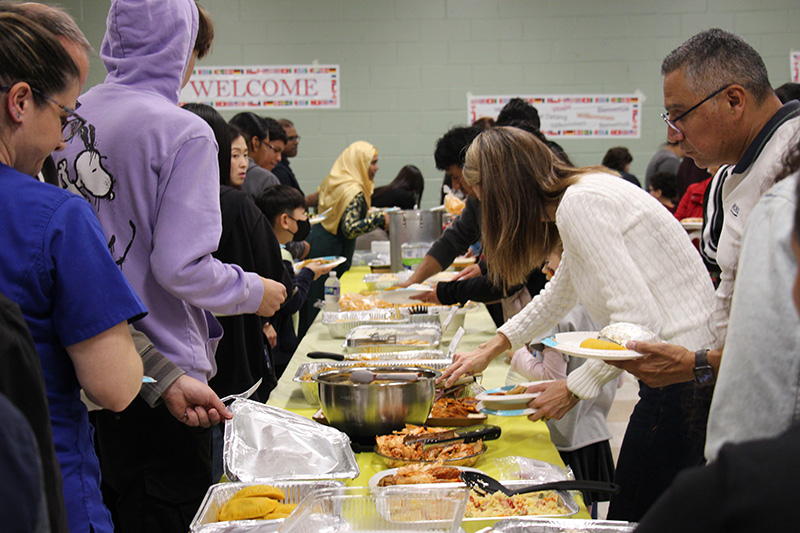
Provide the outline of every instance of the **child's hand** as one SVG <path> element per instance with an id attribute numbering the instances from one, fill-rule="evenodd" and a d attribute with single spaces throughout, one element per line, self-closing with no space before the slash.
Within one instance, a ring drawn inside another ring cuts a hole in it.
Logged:
<path id="1" fill-rule="evenodd" d="M 335 266 L 329 264 L 327 265 L 316 262 L 308 263 L 304 268 L 311 270 L 314 274 L 314 280 L 318 279 L 320 276 L 328 274 Z"/>
<path id="2" fill-rule="evenodd" d="M 264 325 L 263 332 L 265 335 L 271 348 L 275 347 L 277 343 L 277 334 L 275 330 L 271 324 L 268 323 Z"/>

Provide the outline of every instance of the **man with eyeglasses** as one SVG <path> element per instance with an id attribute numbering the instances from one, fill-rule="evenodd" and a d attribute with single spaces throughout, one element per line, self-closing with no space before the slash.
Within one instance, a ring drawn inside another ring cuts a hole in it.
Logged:
<path id="1" fill-rule="evenodd" d="M 617 481 L 624 489 L 612 500 L 608 516 L 615 519 L 638 520 L 678 470 L 690 466 L 692 461 L 702 464 L 706 417 L 726 338 L 730 306 L 746 220 L 761 196 L 773 182 L 792 137 L 800 128 L 800 105 L 782 105 L 772 90 L 763 61 L 757 52 L 740 37 L 718 29 L 710 29 L 695 35 L 670 53 L 662 63 L 663 87 L 666 112 L 661 115 L 668 128 L 668 141 L 675 143 L 701 168 L 731 164 L 722 186 L 723 224 L 717 250 L 717 261 L 722 271 L 720 285 L 716 293 L 716 308 L 708 320 L 717 343 L 712 346 L 684 347 L 666 344 L 629 343 L 629 347 L 649 357 L 615 364 L 642 379 L 639 402 L 632 415 L 620 455 L 626 459 L 618 464 Z M 647 415 L 645 397 L 667 395 L 680 388 L 676 395 L 693 407 L 688 411 L 679 405 L 663 405 L 657 415 Z M 648 493 L 638 485 L 643 473 L 652 477 L 648 463 L 660 461 L 664 466 L 656 468 L 660 479 L 648 489 L 661 489 Z M 676 424 L 683 420 L 686 426 L 681 435 L 652 437 L 665 427 L 667 420 Z M 624 453 L 626 446 L 637 447 L 639 454 Z M 663 451 L 656 457 L 652 451 L 657 449 Z M 651 439 L 643 449 L 643 440 Z"/>
<path id="2" fill-rule="evenodd" d="M 278 122 L 282 127 L 286 135 L 286 142 L 283 150 L 281 159 L 274 168 L 273 172 L 278 178 L 281 184 L 289 186 L 303 192 L 290 165 L 289 159 L 297 156 L 300 138 L 294 125 L 289 119 L 279 119 Z"/>

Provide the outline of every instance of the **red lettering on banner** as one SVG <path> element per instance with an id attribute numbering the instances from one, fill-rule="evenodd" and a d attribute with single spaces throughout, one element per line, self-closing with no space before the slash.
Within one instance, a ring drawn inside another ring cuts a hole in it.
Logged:
<path id="1" fill-rule="evenodd" d="M 316 85 L 316 79 L 305 79 L 305 96 L 315 96 L 319 94 Z"/>
<path id="2" fill-rule="evenodd" d="M 279 89 L 278 84 L 275 80 L 269 79 L 263 82 L 262 86 L 263 94 L 267 96 L 271 97 L 276 95 Z M 271 84 L 271 89 L 266 88 Z"/>
<path id="3" fill-rule="evenodd" d="M 201 92 L 207 97 L 209 96 L 209 92 L 212 82 L 208 82 L 202 81 L 198 82 L 194 81 L 191 81 L 191 86 L 196 96 L 201 96 Z M 205 84 L 208 83 L 208 85 Z"/>
<path id="4" fill-rule="evenodd" d="M 247 96 L 256 96 L 260 94 L 260 89 L 259 91 L 260 85 L 259 80 L 255 79 L 252 79 L 247 82 L 246 91 Z M 255 83 L 255 89 L 251 86 Z"/>
<path id="5" fill-rule="evenodd" d="M 229 89 L 229 80 L 216 80 L 217 90 L 217 97 L 225 97 L 230 96 Z"/>
<path id="6" fill-rule="evenodd" d="M 300 84 L 300 80 L 296 79 L 295 78 L 293 86 L 290 86 L 289 82 L 285 79 L 281 80 L 281 84 L 284 88 L 286 92 L 282 91 L 280 96 L 290 95 L 295 94 L 299 96 Z"/>

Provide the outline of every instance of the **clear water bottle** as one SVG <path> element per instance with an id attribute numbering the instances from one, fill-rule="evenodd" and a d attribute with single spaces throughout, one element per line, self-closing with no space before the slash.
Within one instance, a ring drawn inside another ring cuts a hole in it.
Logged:
<path id="1" fill-rule="evenodd" d="M 335 271 L 331 271 L 328 278 L 326 280 L 324 286 L 324 295 L 325 305 L 324 310 L 327 312 L 339 312 L 340 286 L 340 282 Z"/>

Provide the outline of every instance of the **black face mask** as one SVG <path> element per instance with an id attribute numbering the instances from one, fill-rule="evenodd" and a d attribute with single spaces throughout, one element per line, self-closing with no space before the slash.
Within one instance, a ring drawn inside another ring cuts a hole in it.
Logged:
<path id="1" fill-rule="evenodd" d="M 301 242 L 305 240 L 308 236 L 310 232 L 311 226 L 310 222 L 306 219 L 307 220 L 299 220 L 289 217 L 296 222 L 297 226 L 297 231 L 293 235 L 292 241 Z"/>

